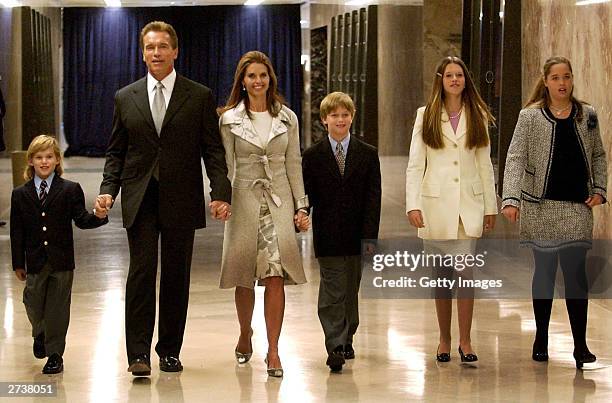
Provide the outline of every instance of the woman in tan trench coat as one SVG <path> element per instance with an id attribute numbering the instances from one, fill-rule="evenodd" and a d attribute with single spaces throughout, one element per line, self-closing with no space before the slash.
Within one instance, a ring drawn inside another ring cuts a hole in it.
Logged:
<path id="1" fill-rule="evenodd" d="M 297 115 L 282 104 L 282 99 L 277 92 L 277 81 L 271 62 L 264 53 L 252 51 L 245 54 L 238 63 L 231 93 L 226 106 L 221 109 L 220 127 L 232 189 L 232 216 L 225 227 L 220 288 L 236 287 L 235 300 L 241 333 L 235 353 L 238 364 L 246 363 L 252 356 L 252 335 L 251 322 L 255 300 L 254 281 L 265 286 L 264 311 L 269 346 L 266 358 L 268 375 L 282 377 L 283 372 L 278 352 L 278 344 L 284 312 L 284 284 L 300 284 L 306 281 L 294 229 L 305 231 L 309 228 L 308 200 L 305 194 L 302 176 Z"/>

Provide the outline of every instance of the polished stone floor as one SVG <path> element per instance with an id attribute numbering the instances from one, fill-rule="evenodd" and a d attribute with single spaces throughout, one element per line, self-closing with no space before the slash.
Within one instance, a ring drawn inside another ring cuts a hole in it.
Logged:
<path id="1" fill-rule="evenodd" d="M 302 286 L 286 287 L 287 307 L 279 350 L 286 376 L 282 379 L 267 378 L 263 361 L 266 345 L 262 300 L 262 290 L 258 290 L 254 319 L 254 355 L 250 363 L 240 366 L 232 359 L 238 331 L 232 291 L 217 289 L 222 240 L 222 224 L 214 222 L 206 229 L 197 232 L 193 263 L 189 314 L 185 341 L 181 356 L 185 369 L 181 374 L 161 374 L 155 361 L 151 378 L 134 378 L 128 373 L 124 347 L 124 287 L 128 257 L 126 236 L 121 226 L 120 210 L 112 210 L 110 224 L 97 230 L 75 230 L 77 260 L 64 373 L 58 376 L 47 376 L 39 373 L 45 361 L 34 359 L 31 350 L 30 328 L 21 299 L 23 285 L 11 272 L 8 227 L 0 227 L 0 382 L 57 382 L 58 397 L 13 399 L 5 401 L 134 402 L 268 401 L 299 402 L 405 401 L 612 402 L 612 324 L 609 304 L 599 301 L 591 302 L 588 333 L 589 346 L 598 357 L 598 365 L 593 370 L 577 371 L 572 360 L 572 340 L 563 300 L 555 301 L 550 331 L 550 360 L 548 364 L 533 362 L 530 357 L 534 326 L 530 300 L 477 300 L 472 333 L 473 345 L 480 358 L 480 368 L 460 367 L 458 354 L 454 350 L 450 364 L 438 365 L 434 359 L 438 337 L 433 302 L 429 300 L 401 299 L 361 299 L 361 323 L 355 342 L 357 358 L 346 366 L 341 374 L 331 374 L 326 366 L 322 332 L 316 311 L 319 276 L 316 262 L 313 258 L 310 232 L 300 237 L 308 283 Z M 403 216 L 403 181 L 406 157 L 383 158 L 383 214 L 380 237 L 385 238 L 416 236 Z M 66 178 L 82 182 L 89 206 L 97 193 L 103 159 L 70 158 L 66 162 Z M 0 219 L 7 219 L 11 185 L 10 160 L 0 158 Z M 500 220 L 497 231 L 511 233 L 513 229 Z M 458 344 L 456 323 L 453 327 L 453 343 Z"/>

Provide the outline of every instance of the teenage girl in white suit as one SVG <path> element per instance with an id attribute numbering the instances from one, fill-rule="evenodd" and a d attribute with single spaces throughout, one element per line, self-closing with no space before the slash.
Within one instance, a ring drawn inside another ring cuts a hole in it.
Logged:
<path id="1" fill-rule="evenodd" d="M 431 95 L 426 106 L 418 109 L 411 142 L 409 161 L 406 173 L 406 214 L 411 225 L 418 228 L 418 236 L 424 240 L 424 248 L 429 254 L 433 251 L 447 253 L 471 253 L 475 248 L 475 240 L 494 227 L 497 210 L 494 175 L 490 155 L 490 144 L 487 127 L 494 122 L 494 118 L 478 93 L 463 61 L 456 57 L 449 56 L 443 59 L 436 68 Z M 478 359 L 472 347 L 470 335 L 473 310 L 473 291 L 467 295 L 459 293 L 457 303 L 460 336 L 459 349 L 462 363 L 474 364 Z M 436 307 L 440 336 L 436 359 L 442 362 L 450 361 L 452 300 L 450 294 L 444 295 L 436 292 Z M 445 277 L 444 273 L 438 271 L 438 275 Z M 464 277 L 470 273 L 462 272 Z"/>

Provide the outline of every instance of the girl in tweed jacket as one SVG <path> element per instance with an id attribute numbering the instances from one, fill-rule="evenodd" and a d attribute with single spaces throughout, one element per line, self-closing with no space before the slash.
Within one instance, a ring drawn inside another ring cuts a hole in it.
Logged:
<path id="1" fill-rule="evenodd" d="M 542 76 L 538 81 L 526 106 L 520 113 L 507 156 L 503 191 L 502 212 L 512 223 L 520 219 L 521 244 L 533 248 L 535 268 L 532 284 L 533 307 L 537 330 L 532 352 L 533 361 L 548 361 L 548 329 L 558 260 L 564 273 L 566 302 L 574 341 L 574 356 L 578 369 L 585 363 L 595 362 L 596 358 L 588 349 L 586 342 L 588 295 L 585 267 L 587 251 L 591 245 L 593 222 L 592 208 L 606 201 L 607 163 L 599 132 L 596 112 L 591 106 L 575 98 L 573 94 L 573 75 L 570 61 L 563 57 L 552 57 L 545 62 Z"/>

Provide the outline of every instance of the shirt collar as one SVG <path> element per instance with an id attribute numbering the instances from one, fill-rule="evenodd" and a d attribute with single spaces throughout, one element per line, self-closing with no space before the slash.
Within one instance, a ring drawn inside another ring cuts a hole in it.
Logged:
<path id="1" fill-rule="evenodd" d="M 350 140 L 350 131 L 345 138 L 341 140 L 341 144 L 345 155 L 347 154 L 349 142 Z M 330 142 L 332 148 L 332 152 L 336 153 L 336 146 L 338 142 L 332 138 L 332 136 L 328 134 L 328 138 Z"/>
<path id="2" fill-rule="evenodd" d="M 166 76 L 166 77 L 160 81 L 163 85 L 165 90 L 167 90 L 167 93 L 171 94 L 176 81 L 177 74 L 174 68 L 171 73 Z M 147 87 L 148 93 L 153 92 L 158 81 L 157 79 L 153 77 L 150 73 L 147 73 Z"/>
<path id="3" fill-rule="evenodd" d="M 55 175 L 55 172 L 52 172 L 45 180 L 47 184 L 46 193 L 48 193 Z M 40 190 L 40 185 L 43 179 L 42 179 L 36 175 L 34 177 L 34 181 L 37 192 L 38 194 Z"/>

